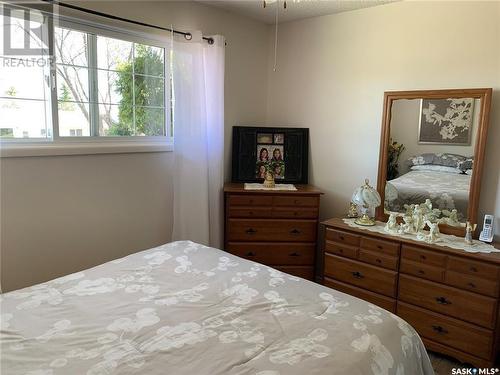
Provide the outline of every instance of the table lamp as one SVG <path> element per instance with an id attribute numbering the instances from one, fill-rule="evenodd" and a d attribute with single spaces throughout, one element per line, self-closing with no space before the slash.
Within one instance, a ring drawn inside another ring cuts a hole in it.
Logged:
<path id="1" fill-rule="evenodd" d="M 362 216 L 356 219 L 354 222 L 359 225 L 367 226 L 371 226 L 375 225 L 375 220 L 369 216 L 369 211 L 381 205 L 381 198 L 379 194 L 373 187 L 369 185 L 369 180 L 365 178 L 365 184 L 356 189 L 353 194 L 351 201 L 356 204 L 361 208 L 361 212 Z"/>

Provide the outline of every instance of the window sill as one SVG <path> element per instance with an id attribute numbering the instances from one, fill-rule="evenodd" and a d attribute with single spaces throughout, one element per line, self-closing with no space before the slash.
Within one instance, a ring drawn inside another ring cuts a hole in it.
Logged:
<path id="1" fill-rule="evenodd" d="M 0 144 L 0 157 L 27 157 L 50 156 L 86 155 L 105 154 L 130 153 L 173 152 L 173 142 L 145 141 L 115 141 L 113 142 L 84 142 L 32 143 L 18 144 L 4 142 Z"/>

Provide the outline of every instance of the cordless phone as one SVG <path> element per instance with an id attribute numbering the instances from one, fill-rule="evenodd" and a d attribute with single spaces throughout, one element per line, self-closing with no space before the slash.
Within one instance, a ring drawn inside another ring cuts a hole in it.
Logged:
<path id="1" fill-rule="evenodd" d="M 494 223 L 494 216 L 492 215 L 485 215 L 484 220 L 483 229 L 480 234 L 479 240 L 485 242 L 492 242 L 494 233 L 493 227 Z"/>

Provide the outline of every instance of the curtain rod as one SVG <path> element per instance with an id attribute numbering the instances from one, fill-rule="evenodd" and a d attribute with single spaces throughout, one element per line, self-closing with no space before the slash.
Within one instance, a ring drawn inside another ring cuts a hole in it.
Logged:
<path id="1" fill-rule="evenodd" d="M 61 2 L 54 0 L 41 0 L 41 1 L 75 10 L 98 16 L 104 17 L 109 19 L 121 21 L 138 25 L 157 29 L 175 33 L 176 34 L 183 35 L 186 40 L 191 40 L 193 35 L 189 32 L 185 32 L 156 25 L 154 25 L 142 22 L 121 17 L 110 14 L 81 7 L 74 5 Z M 210 37 L 201 37 L 209 43 L 207 44 L 214 44 L 214 39 Z"/>

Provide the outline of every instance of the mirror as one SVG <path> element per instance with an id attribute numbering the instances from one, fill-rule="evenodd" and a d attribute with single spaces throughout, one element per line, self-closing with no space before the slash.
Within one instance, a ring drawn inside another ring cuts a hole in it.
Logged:
<path id="1" fill-rule="evenodd" d="M 386 221 L 388 214 L 395 213 L 401 217 L 414 205 L 419 205 L 430 202 L 441 220 L 440 230 L 445 233 L 461 235 L 465 232 L 465 224 L 467 220 L 476 223 L 476 219 L 485 142 L 491 98 L 491 89 L 472 89 L 468 90 L 445 90 L 390 92 L 385 93 L 381 143 L 379 161 L 378 190 L 382 198 L 383 205 L 377 209 L 377 220 Z"/>

